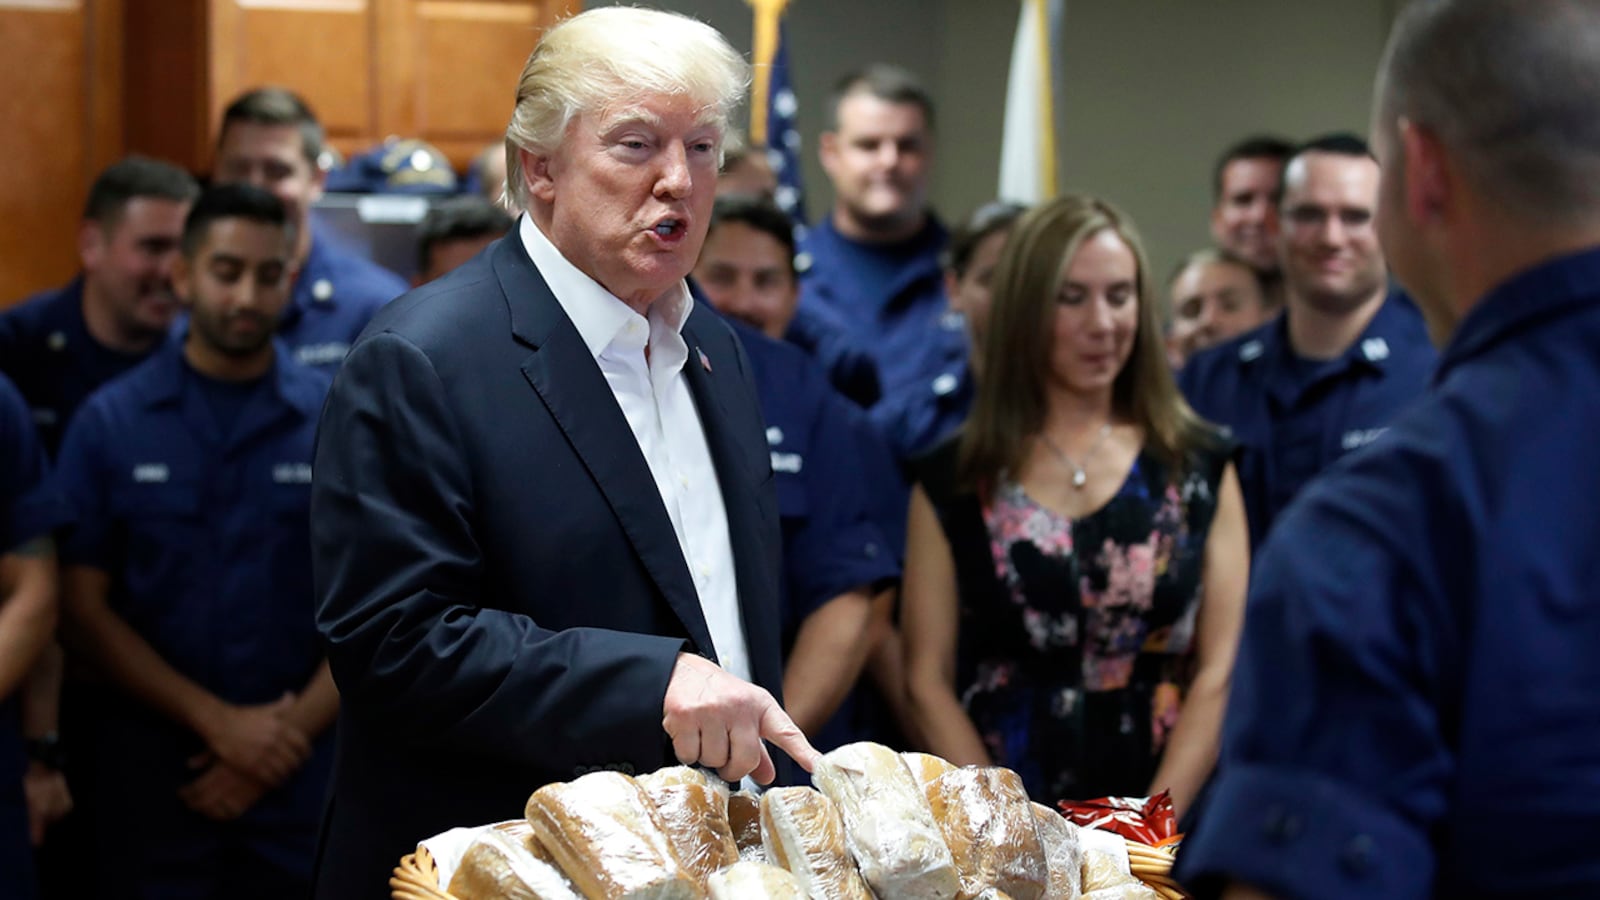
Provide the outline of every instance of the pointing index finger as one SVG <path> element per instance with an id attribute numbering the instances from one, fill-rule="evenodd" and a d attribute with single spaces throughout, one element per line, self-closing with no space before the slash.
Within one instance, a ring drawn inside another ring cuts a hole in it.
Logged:
<path id="1" fill-rule="evenodd" d="M 763 713 L 760 724 L 760 733 L 762 738 L 773 743 L 787 754 L 808 773 L 814 771 L 815 764 L 821 755 L 810 743 L 804 734 L 786 713 L 774 702 Z"/>

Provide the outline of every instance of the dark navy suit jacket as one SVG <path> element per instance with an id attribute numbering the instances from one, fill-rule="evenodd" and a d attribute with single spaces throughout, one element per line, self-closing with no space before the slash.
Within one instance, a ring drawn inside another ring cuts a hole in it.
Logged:
<path id="1" fill-rule="evenodd" d="M 318 898 L 387 898 L 387 875 L 400 857 L 437 831 L 520 816 L 533 789 L 601 767 L 641 773 L 676 762 L 662 727 L 662 703 L 672 667 L 680 650 L 716 658 L 694 585 L 647 463 L 595 360 L 515 236 L 497 243 L 453 274 L 404 296 L 378 313 L 340 368 L 323 415 L 314 468 L 313 545 L 319 623 L 342 698 L 335 782 L 319 855 Z M 749 365 L 730 328 L 707 309 L 696 308 L 682 330 L 690 351 L 684 372 L 704 427 L 727 512 L 753 680 L 778 697 L 782 677 L 778 616 L 780 536 L 768 446 Z M 782 780 L 793 771 L 775 750 Z"/>

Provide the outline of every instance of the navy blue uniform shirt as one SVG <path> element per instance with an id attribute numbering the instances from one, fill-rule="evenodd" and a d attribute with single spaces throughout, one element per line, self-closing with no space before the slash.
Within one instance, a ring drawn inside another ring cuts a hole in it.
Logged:
<path id="1" fill-rule="evenodd" d="M 799 249 L 810 261 L 800 278 L 802 310 L 819 306 L 837 315 L 853 339 L 874 355 L 884 396 L 892 395 L 908 385 L 935 377 L 928 345 L 935 342 L 948 306 L 939 256 L 948 239 L 944 227 L 931 216 L 921 233 L 898 244 L 863 244 L 841 236 L 828 215 L 809 230 Z"/>
<path id="2" fill-rule="evenodd" d="M 298 362 L 331 371 L 336 368 L 377 310 L 409 289 L 409 285 L 398 275 L 348 250 L 313 228 L 312 244 L 306 260 L 295 281 L 291 301 L 280 322 L 278 334 Z"/>
<path id="3" fill-rule="evenodd" d="M 329 380 L 324 374 L 279 358 L 262 390 L 251 392 L 229 435 L 220 430 L 199 376 L 184 359 L 180 340 L 168 343 L 143 365 L 97 392 L 81 409 L 63 444 L 57 474 L 78 521 L 62 548 L 64 562 L 101 569 L 112 576 L 111 605 L 178 670 L 230 703 L 272 702 L 285 690 L 299 691 L 322 658 L 312 621 L 309 543 L 309 500 L 312 439 Z"/>
<path id="4" fill-rule="evenodd" d="M 100 569 L 110 577 L 109 606 L 179 673 L 229 704 L 266 704 L 305 687 L 325 656 L 313 619 L 309 516 L 313 438 L 328 385 L 327 375 L 289 360 L 280 342 L 277 362 L 256 390 L 241 395 L 231 431 L 223 432 L 212 407 L 230 392 L 210 390 L 183 358 L 181 342 L 174 340 L 136 369 L 95 393 L 77 413 L 62 445 L 56 473 L 77 520 L 60 553 L 65 564 Z M 205 749 L 199 737 L 144 706 L 112 693 L 100 700 L 84 741 L 117 751 L 92 753 L 87 765 L 96 784 L 96 810 L 115 810 L 116 822 L 96 824 L 102 839 L 108 826 L 130 832 L 100 857 L 107 872 L 125 872 L 156 893 L 217 876 L 194 861 L 220 835 L 233 835 L 308 885 L 316 832 L 332 767 L 331 731 L 317 739 L 312 757 L 286 782 L 225 828 L 211 824 L 178 803 L 176 789 L 197 774 L 186 760 Z M 121 809 L 140 809 L 138 829 L 126 829 Z"/>
<path id="5" fill-rule="evenodd" d="M 888 532 L 874 514 L 873 495 L 886 490 L 879 468 L 887 463 L 890 477 L 898 481 L 899 475 L 871 427 L 858 428 L 852 417 L 863 415 L 831 389 L 818 366 L 801 351 L 735 322 L 733 326 L 749 357 L 766 426 L 783 539 L 782 642 L 786 656 L 806 618 L 844 592 L 864 588 L 872 592 L 899 576 L 898 554 Z M 861 733 L 852 719 L 855 706 L 850 699 L 820 733 L 809 737 L 831 747 L 857 739 Z"/>
<path id="6" fill-rule="evenodd" d="M 1298 358 L 1289 341 L 1286 315 L 1191 358 L 1179 373 L 1179 386 L 1199 416 L 1226 428 L 1239 446 L 1236 462 L 1254 551 L 1259 547 L 1276 518 L 1307 482 L 1345 454 L 1371 442 L 1424 391 L 1438 358 L 1420 314 L 1408 296 L 1392 290 L 1361 335 L 1342 356 L 1322 363 Z"/>
<path id="7" fill-rule="evenodd" d="M 797 307 L 783 338 L 813 357 L 826 373 L 833 389 L 865 410 L 871 408 L 882 399 L 883 392 L 876 361 L 863 344 L 850 331 L 844 320 L 835 312 L 820 303 Z"/>
<path id="8" fill-rule="evenodd" d="M 31 416 L 23 398 L 9 380 L 0 375 L 0 555 L 4 555 L 66 523 L 66 508 L 47 476 L 45 456 L 30 420 Z M 26 898 L 34 896 L 33 854 L 28 835 L 28 818 L 21 785 L 26 765 L 15 694 L 0 698 L 0 896 Z"/>
<path id="9" fill-rule="evenodd" d="M 935 360 L 929 368 L 934 373 L 887 398 L 871 410 L 871 418 L 897 458 L 903 462 L 909 462 L 931 452 L 957 431 L 966 420 L 975 397 L 976 387 L 968 359 L 968 343 L 964 320 L 959 314 L 950 313 L 944 317 L 940 335 L 930 348 Z"/>
<path id="10" fill-rule="evenodd" d="M 46 457 L 31 420 L 31 415 L 23 397 L 10 380 L 0 374 L 0 554 L 12 551 L 35 538 L 48 535 L 67 521 L 66 506 L 55 485 L 47 476 Z"/>
<path id="11" fill-rule="evenodd" d="M 87 397 L 106 382 L 127 371 L 148 357 L 149 353 L 125 354 L 102 346 L 90 335 L 83 315 L 83 278 L 81 274 L 66 286 L 34 295 L 0 314 L 0 372 L 10 377 L 27 402 L 40 438 L 48 453 L 55 453 L 70 416 Z"/>
<path id="12" fill-rule="evenodd" d="M 1215 781 L 1179 857 L 1179 875 L 1189 884 L 1234 879 L 1286 898 L 1600 897 L 1600 547 L 1595 526 L 1600 477 L 1592 441 L 1600 431 L 1600 253 L 1599 248 L 1528 270 L 1493 291 L 1466 317 L 1440 363 L 1432 391 L 1369 448 L 1334 465 L 1278 523 L 1256 567 Z"/>

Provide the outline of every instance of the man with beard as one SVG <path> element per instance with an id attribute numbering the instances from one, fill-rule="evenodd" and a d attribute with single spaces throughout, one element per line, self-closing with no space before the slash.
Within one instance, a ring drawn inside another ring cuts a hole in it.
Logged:
<path id="1" fill-rule="evenodd" d="M 1419 311 L 1405 295 L 1389 288 L 1385 261 L 1373 226 L 1380 169 L 1364 141 L 1352 135 L 1335 134 L 1313 140 L 1299 148 L 1285 165 L 1281 195 L 1279 252 L 1286 288 L 1286 314 L 1257 329 L 1195 356 L 1181 371 L 1180 387 L 1199 415 L 1229 428 L 1240 445 L 1239 470 L 1254 548 L 1259 547 L 1277 515 L 1310 479 L 1343 455 L 1376 440 L 1391 420 L 1423 391 L 1437 359 Z"/>
<path id="2" fill-rule="evenodd" d="M 326 132 L 304 99 L 282 88 L 266 87 L 245 92 L 225 109 L 217 143 L 215 179 L 217 183 L 249 183 L 273 193 L 286 207 L 295 236 L 291 301 L 285 308 L 278 330 L 282 342 L 300 362 L 333 371 L 376 311 L 409 287 L 398 275 L 342 247 L 317 224 L 311 210 L 323 193 L 328 178 L 321 161 Z"/>
<path id="3" fill-rule="evenodd" d="M 272 337 L 289 298 L 294 236 L 282 202 L 258 188 L 233 184 L 204 193 L 187 218 L 173 281 L 188 313 L 187 332 L 87 400 L 69 429 L 59 456 L 59 480 L 78 518 L 62 547 L 65 636 L 101 676 L 83 739 L 96 802 L 91 809 L 93 852 L 102 879 L 95 896 L 164 897 L 283 897 L 308 895 L 315 836 L 332 757 L 327 731 L 336 711 L 336 696 L 313 624 L 310 562 L 309 505 L 313 435 L 328 379 L 293 360 Z"/>
<path id="4" fill-rule="evenodd" d="M 48 452 L 54 453 L 70 415 L 97 387 L 141 362 L 166 337 L 178 310 L 169 282 L 185 215 L 199 190 L 192 176 L 165 162 L 134 156 L 113 164 L 99 175 L 89 191 L 78 239 L 82 272 L 67 285 L 35 295 L 0 315 L 0 372 L 10 377 L 31 408 L 37 431 Z"/>
<path id="5" fill-rule="evenodd" d="M 26 404 L 42 448 L 53 456 L 69 419 L 91 392 L 145 360 L 166 337 L 179 308 L 170 283 L 185 215 L 200 188 L 188 173 L 168 163 L 132 155 L 106 168 L 94 181 L 85 202 L 78 240 L 82 272 L 65 286 L 41 292 L 0 314 L 0 373 L 10 378 Z M 19 697 L 30 757 L 25 777 L 31 831 L 36 845 L 50 835 L 41 859 L 41 876 L 47 896 L 75 896 L 83 866 L 71 850 L 78 827 L 69 812 L 87 799 L 86 786 L 74 775 L 70 793 L 63 772 L 72 761 L 72 687 L 62 710 L 62 655 L 52 642 Z"/>

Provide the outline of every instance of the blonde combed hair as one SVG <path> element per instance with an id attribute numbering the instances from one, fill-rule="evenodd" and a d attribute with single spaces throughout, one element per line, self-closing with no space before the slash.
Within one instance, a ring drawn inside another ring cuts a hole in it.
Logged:
<path id="1" fill-rule="evenodd" d="M 673 95 L 690 97 L 708 111 L 721 132 L 726 132 L 728 121 L 750 84 L 750 66 L 713 27 L 677 13 L 630 7 L 602 7 L 563 20 L 547 31 L 531 54 L 519 79 L 515 108 L 506 132 L 507 195 L 523 209 L 529 206 L 520 150 L 545 155 L 555 152 L 574 118 L 650 96 Z"/>

